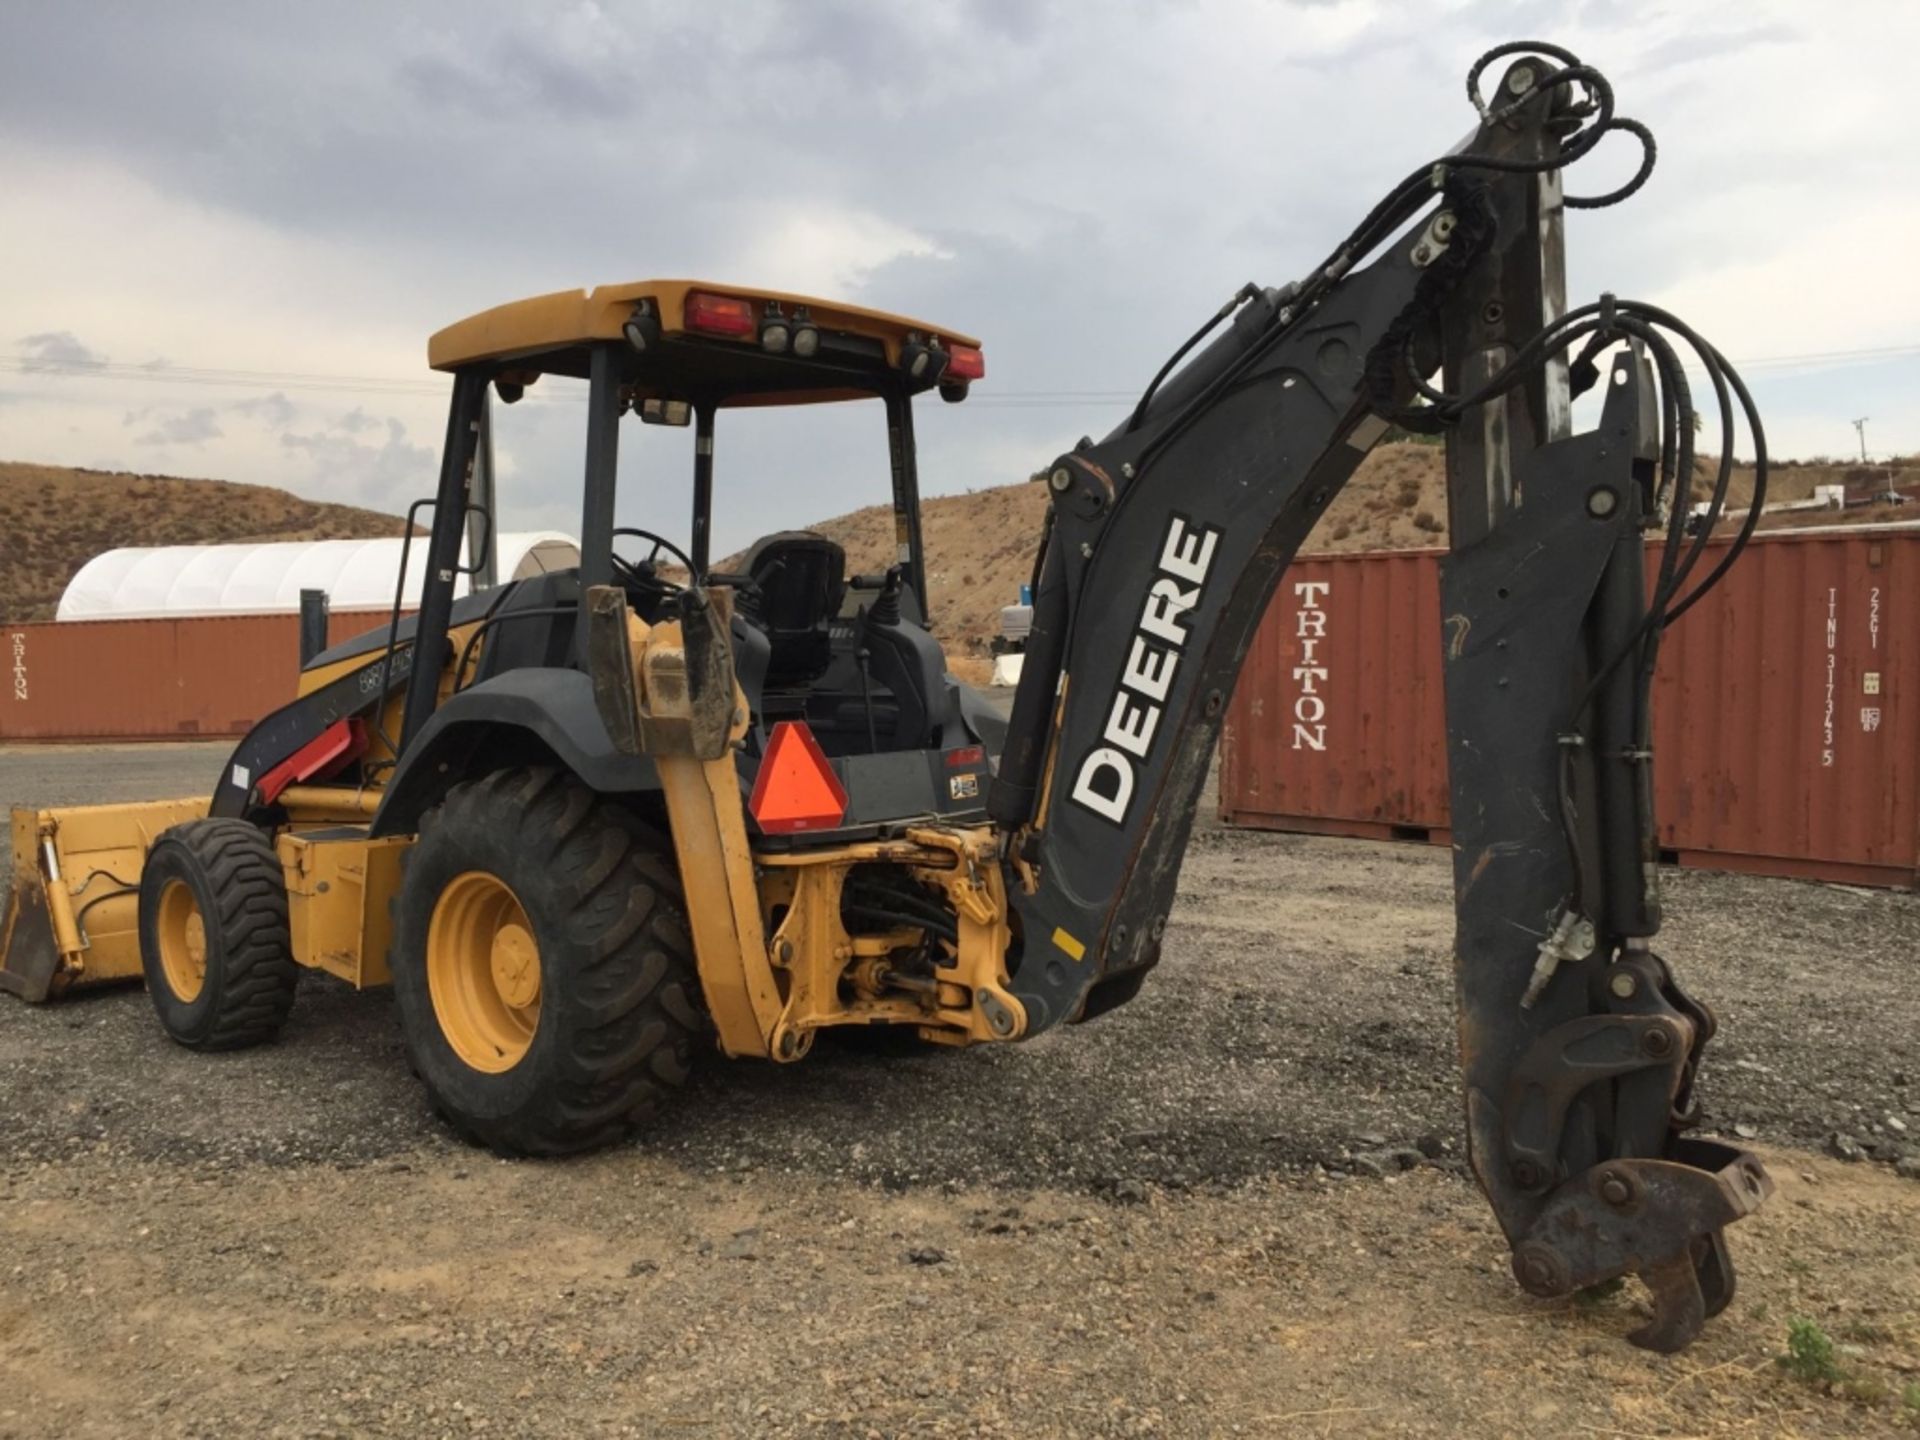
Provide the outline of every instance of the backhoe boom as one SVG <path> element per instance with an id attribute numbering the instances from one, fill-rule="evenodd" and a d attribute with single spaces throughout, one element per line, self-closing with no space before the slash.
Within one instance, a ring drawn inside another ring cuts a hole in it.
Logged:
<path id="1" fill-rule="evenodd" d="M 1610 131 L 1646 132 L 1615 116 L 1605 79 L 1553 47 L 1526 45 L 1505 73 L 1477 133 L 1442 162 L 1402 183 L 1321 270 L 1283 291 L 1241 291 L 1231 326 L 1100 443 L 1086 441 L 1048 468 L 1052 519 L 1039 565 L 1028 654 L 990 807 L 1021 881 L 1010 898 L 1022 939 L 1011 987 L 1032 1032 L 1124 1003 L 1158 958 L 1178 871 L 1228 700 L 1260 618 L 1290 560 L 1388 422 L 1445 434 L 1452 522 L 1441 604 L 1455 841 L 1459 1019 L 1472 1164 L 1515 1250 L 1515 1274 L 1530 1293 L 1555 1296 L 1633 1270 L 1655 1290 L 1656 1319 L 1633 1338 L 1660 1350 L 1683 1346 L 1733 1291 L 1721 1228 L 1758 1206 L 1770 1185 L 1753 1156 L 1686 1138 L 1693 1077 L 1713 1024 L 1649 947 L 1658 924 L 1646 677 L 1686 565 L 1665 564 L 1648 600 L 1642 534 L 1687 505 L 1692 419 L 1663 327 L 1692 342 L 1691 332 L 1648 308 L 1610 299 L 1565 316 L 1559 171 Z M 1609 363 L 1599 426 L 1572 434 L 1573 381 L 1595 382 L 1595 357 L 1621 343 Z M 1701 341 L 1724 409 L 1736 379 Z M 1563 351 L 1584 337 L 1589 346 L 1572 366 Z"/>

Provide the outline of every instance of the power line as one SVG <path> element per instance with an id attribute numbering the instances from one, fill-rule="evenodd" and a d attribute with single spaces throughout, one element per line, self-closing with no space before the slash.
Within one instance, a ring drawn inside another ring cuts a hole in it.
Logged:
<path id="1" fill-rule="evenodd" d="M 0 359 L 0 373 L 38 378 L 111 380 L 250 389 L 386 395 L 444 396 L 445 384 L 436 380 L 205 367 L 157 366 L 104 362 L 81 365 L 50 365 L 36 360 Z M 1039 406 L 1126 403 L 1138 397 L 1134 391 L 1007 391 L 974 397 L 971 404 Z M 585 388 L 561 386 L 546 390 L 530 389 L 524 399 L 546 402 L 584 402 Z"/>
<path id="2" fill-rule="evenodd" d="M 158 383 L 236 389 L 392 396 L 438 397 L 445 394 L 445 383 L 434 379 L 310 372 L 287 372 L 247 368 L 143 364 L 102 361 L 82 364 L 53 364 L 27 357 L 0 358 L 0 373 L 35 378 L 112 380 L 139 384 Z M 1032 409 L 1079 408 L 1131 403 L 1139 396 L 1136 390 L 1049 390 L 1013 391 L 988 389 L 967 402 L 975 407 Z M 1790 368 L 1821 368 L 1828 365 L 1898 359 L 1920 355 L 1920 343 L 1757 357 L 1732 361 L 1743 371 Z M 583 403 L 585 388 L 561 387 L 528 390 L 526 399 L 547 403 Z"/>
<path id="3" fill-rule="evenodd" d="M 1901 345 L 1885 347 L 1856 349 L 1743 359 L 1733 362 L 1745 370 L 1773 365 L 1804 363 L 1809 364 L 1832 361 L 1886 358 L 1899 358 L 1920 353 L 1920 345 Z"/>
<path id="4" fill-rule="evenodd" d="M 0 359 L 0 373 L 59 379 L 74 378 L 219 386 L 231 388 L 313 390 L 370 394 L 445 394 L 445 385 L 426 379 L 267 371 L 250 369 L 126 364 L 109 362 L 53 365 L 30 358 Z"/>

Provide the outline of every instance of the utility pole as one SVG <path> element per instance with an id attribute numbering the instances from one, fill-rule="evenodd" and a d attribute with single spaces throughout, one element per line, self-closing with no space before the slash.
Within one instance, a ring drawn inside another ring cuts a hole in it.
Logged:
<path id="1" fill-rule="evenodd" d="M 1856 430 L 1859 442 L 1860 458 L 1862 464 L 1868 463 L 1868 458 L 1864 435 L 1864 428 L 1870 417 L 1858 417 L 1851 422 Z"/>

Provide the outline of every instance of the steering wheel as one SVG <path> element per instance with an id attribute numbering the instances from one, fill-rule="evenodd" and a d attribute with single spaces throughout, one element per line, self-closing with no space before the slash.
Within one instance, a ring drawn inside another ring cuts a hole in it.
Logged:
<path id="1" fill-rule="evenodd" d="M 687 554 L 672 542 L 652 531 L 635 527 L 621 527 L 612 531 L 611 539 L 615 540 L 624 536 L 651 542 L 652 547 L 642 564 L 652 565 L 663 551 L 683 565 L 690 580 L 696 578 L 695 568 Z M 614 566 L 632 582 L 643 583 L 647 581 L 669 590 L 683 590 L 687 585 L 659 575 L 657 571 L 643 578 L 639 573 L 637 565 L 614 553 L 611 557 Z"/>

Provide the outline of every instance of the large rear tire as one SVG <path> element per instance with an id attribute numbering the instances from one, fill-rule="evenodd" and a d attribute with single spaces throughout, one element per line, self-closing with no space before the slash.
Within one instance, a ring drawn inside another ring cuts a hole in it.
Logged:
<path id="1" fill-rule="evenodd" d="M 683 1083 L 707 1030 L 671 846 L 665 837 L 561 770 L 518 768 L 460 784 L 422 821 L 395 907 L 391 968 L 408 1055 L 437 1109 L 462 1135 L 506 1155 L 555 1155 L 597 1148 L 623 1137 Z"/>
<path id="2" fill-rule="evenodd" d="M 238 819 L 201 819 L 168 829 L 153 845 L 142 868 L 138 916 L 141 956 L 150 998 L 166 1034 L 185 1047 L 208 1050 L 237 1050 L 273 1039 L 289 1016 L 300 972 L 292 955 L 283 869 L 268 837 L 253 825 Z"/>

